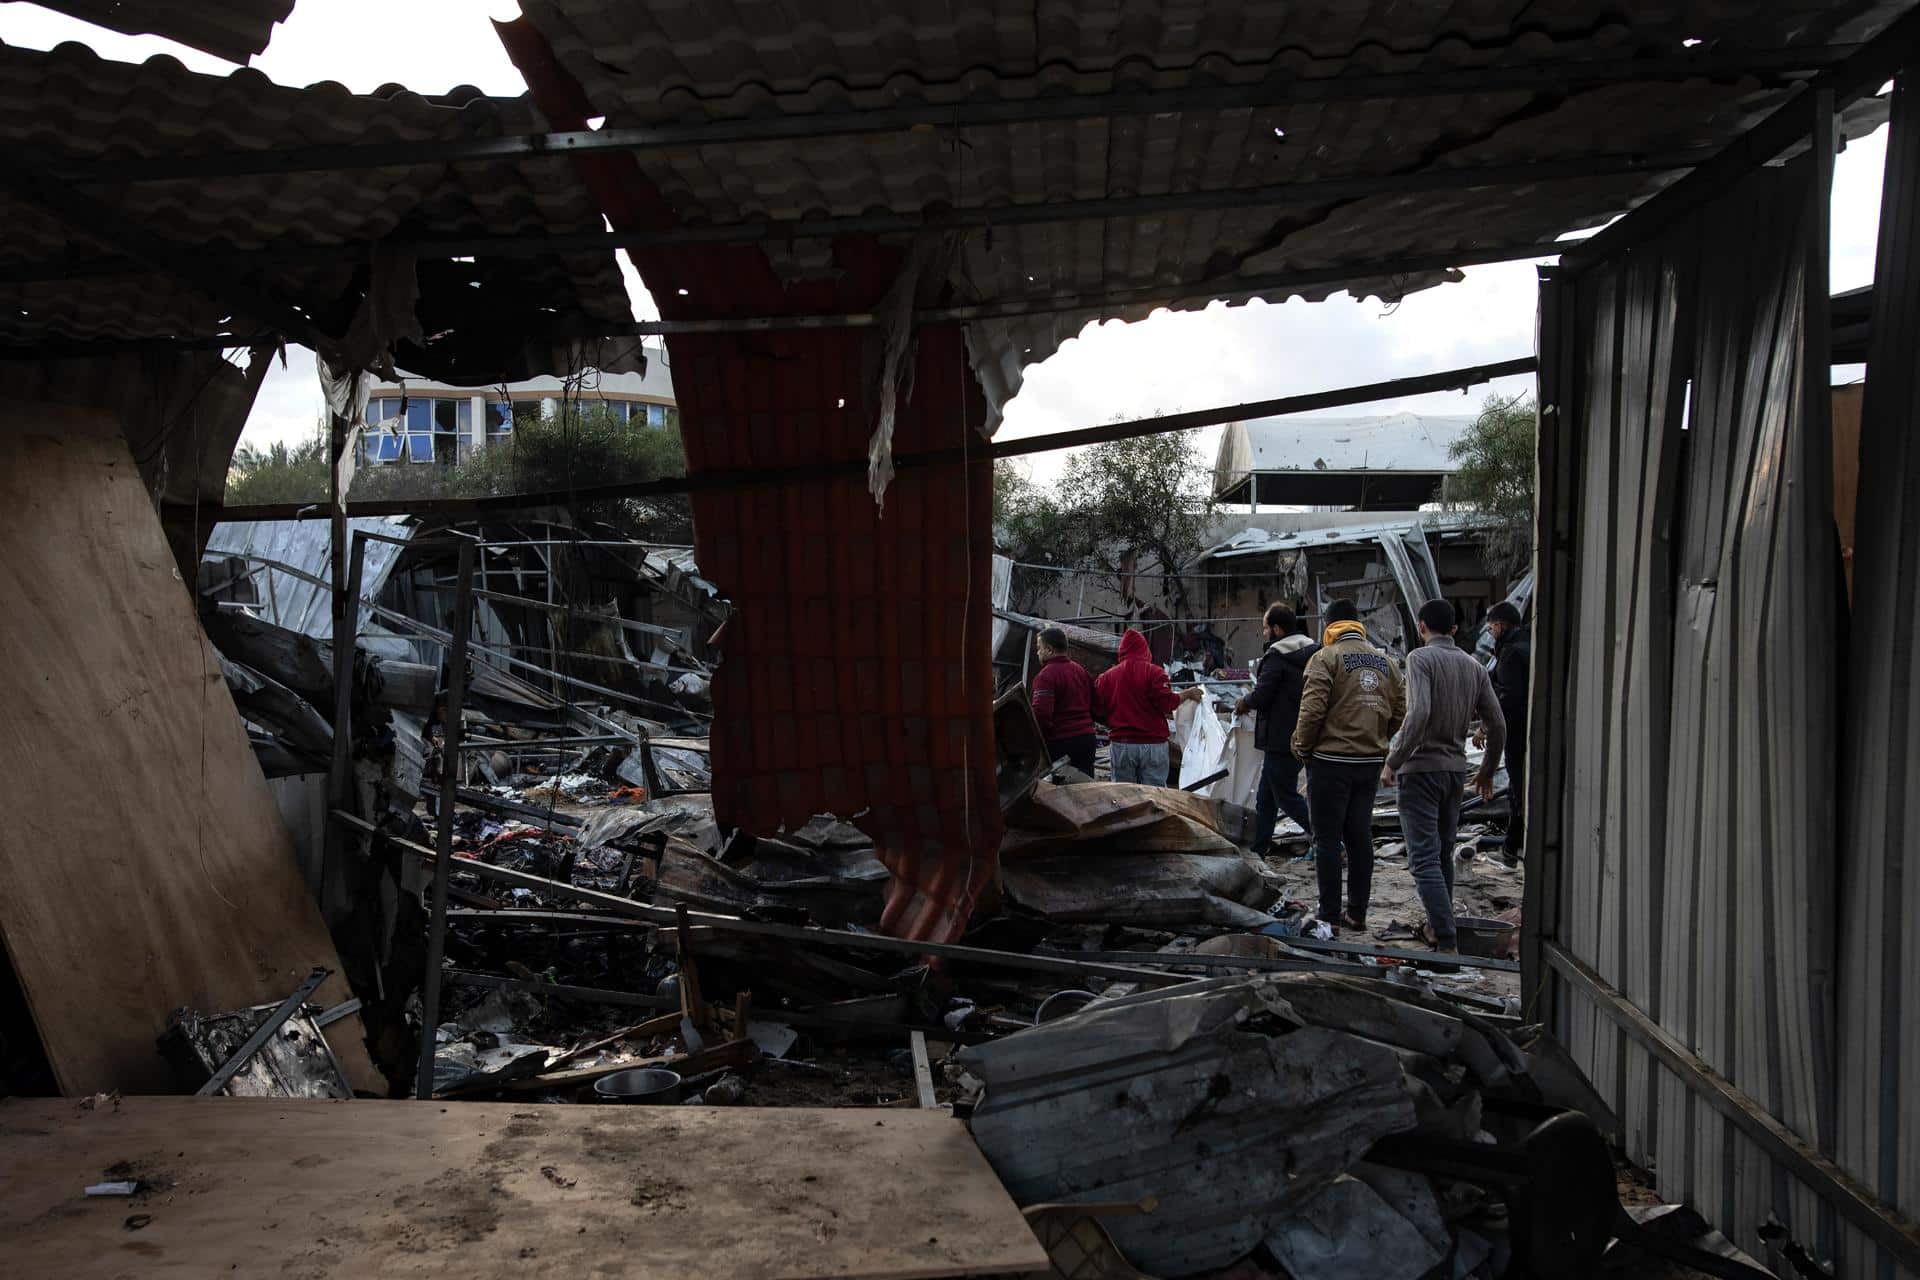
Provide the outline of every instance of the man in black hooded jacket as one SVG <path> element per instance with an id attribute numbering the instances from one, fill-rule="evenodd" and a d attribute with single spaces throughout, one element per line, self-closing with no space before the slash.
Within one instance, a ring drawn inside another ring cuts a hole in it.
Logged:
<path id="1" fill-rule="evenodd" d="M 1255 711 L 1254 744 L 1264 755 L 1256 796 L 1253 852 L 1264 857 L 1270 850 L 1272 835 L 1281 810 L 1310 834 L 1309 806 L 1297 787 L 1303 763 L 1290 750 L 1290 740 L 1298 718 L 1306 662 L 1319 647 L 1309 636 L 1298 634 L 1299 624 L 1293 611 L 1277 603 L 1268 609 L 1264 618 L 1265 648 L 1255 670 L 1255 687 L 1235 705 L 1236 714 Z"/>

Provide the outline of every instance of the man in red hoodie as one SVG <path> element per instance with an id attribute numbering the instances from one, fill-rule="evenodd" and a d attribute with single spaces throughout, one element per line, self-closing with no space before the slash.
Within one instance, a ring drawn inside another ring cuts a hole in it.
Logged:
<path id="1" fill-rule="evenodd" d="M 1041 629 L 1035 637 L 1035 649 L 1041 665 L 1030 681 L 1031 704 L 1051 762 L 1066 756 L 1073 767 L 1089 776 L 1093 776 L 1096 745 L 1095 727 L 1092 713 L 1094 682 L 1084 667 L 1067 655 L 1067 637 L 1060 627 L 1051 626 Z"/>
<path id="2" fill-rule="evenodd" d="M 1166 670 L 1152 659 L 1148 643 L 1140 631 L 1130 628 L 1120 638 L 1118 663 L 1095 681 L 1095 714 L 1103 717 L 1109 726 L 1112 780 L 1166 787 L 1170 767 L 1168 718 L 1183 698 L 1197 700 L 1204 695 L 1197 684 L 1178 696 L 1172 692 Z"/>

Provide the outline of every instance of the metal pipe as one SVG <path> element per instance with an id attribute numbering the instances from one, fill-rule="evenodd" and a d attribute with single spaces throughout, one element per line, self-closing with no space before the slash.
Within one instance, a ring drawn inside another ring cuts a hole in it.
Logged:
<path id="1" fill-rule="evenodd" d="M 462 542 L 459 549 L 458 584 L 452 626 L 446 697 L 442 714 L 442 775 L 431 895 L 426 970 L 423 983 L 421 1036 L 416 1098 L 430 1100 L 434 1091 L 434 1065 L 445 942 L 448 887 L 451 870 L 456 804 L 451 798 L 458 790 L 461 770 L 460 743 L 467 657 L 467 639 L 472 625 L 474 545 Z"/>

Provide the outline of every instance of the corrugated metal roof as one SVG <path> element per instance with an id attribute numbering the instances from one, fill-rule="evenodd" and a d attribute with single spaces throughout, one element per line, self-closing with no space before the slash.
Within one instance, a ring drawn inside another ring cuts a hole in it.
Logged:
<path id="1" fill-rule="evenodd" d="M 1385 534 L 1409 537 L 1454 533 L 1478 528 L 1484 521 L 1472 513 L 1454 512 L 1432 512 L 1401 519 L 1339 524 L 1281 532 L 1255 527 L 1248 528 L 1201 553 L 1195 562 L 1272 554 L 1304 547 L 1329 546 L 1378 541 Z"/>
<path id="2" fill-rule="evenodd" d="M 1899 4 L 1696 0 L 1634 11 L 1631 26 L 1573 2 L 1229 3 L 1225 0 L 996 0 L 796 9 L 730 0 L 527 0 L 523 8 L 610 126 L 859 108 L 1437 70 L 1680 53 L 1686 40 L 1718 53 L 1820 44 L 1835 25 L 1877 29 Z M 1721 144 L 1783 97 L 1758 83 L 1642 82 L 1573 93 L 1519 90 L 935 130 L 644 153 L 638 165 L 683 222 L 983 205 L 1219 190 L 1576 155 L 1644 155 Z M 1290 206 L 1197 211 L 1004 227 L 966 236 L 951 278 L 963 299 L 1193 285 L 1190 305 L 1233 291 L 1233 275 L 1358 264 L 1538 240 L 1607 220 L 1657 190 L 1665 179 L 1645 173 Z M 992 398 L 1017 388 L 1021 366 L 1045 358 L 1093 312 L 976 323 L 969 336 Z M 820 278 L 836 269 L 827 241 L 767 245 L 775 269 L 788 279 Z M 1438 282 L 1431 273 L 1408 279 L 1359 279 L 1355 290 L 1390 297 Z M 1326 296 L 1333 286 L 1262 294 Z"/>
<path id="3" fill-rule="evenodd" d="M 133 34 L 153 34 L 240 64 L 267 48 L 275 25 L 286 20 L 293 10 L 293 0 L 39 0 L 46 7 L 110 29 Z"/>
<path id="4" fill-rule="evenodd" d="M 320 520 L 220 522 L 211 529 L 203 559 L 218 561 L 227 557 L 255 558 L 248 567 L 261 560 L 292 567 L 313 578 L 332 582 L 330 525 Z M 256 611 L 266 620 L 309 636 L 324 639 L 332 637 L 329 590 L 307 579 L 269 567 L 253 578 L 260 606 Z M 405 547 L 370 539 L 365 545 L 362 578 L 361 631 L 371 623 L 370 602 L 377 600 Z M 414 528 L 407 517 L 359 517 L 348 520 L 350 532 L 369 531 L 402 538 L 410 537 Z"/>
<path id="5" fill-rule="evenodd" d="M 539 130 L 541 123 L 524 100 L 488 98 L 470 89 L 432 100 L 401 89 L 358 96 L 331 82 L 300 89 L 278 86 L 250 69 L 223 77 L 191 73 L 164 55 L 137 65 L 109 62 L 70 42 L 44 53 L 0 45 L 0 148 L 45 164 L 357 142 L 448 141 Z M 254 249 L 285 242 L 329 245 L 367 243 L 395 234 L 502 234 L 599 231 L 603 218 L 569 162 L 557 158 L 456 165 L 429 164 L 355 172 L 314 172 L 89 186 L 85 191 L 128 225 L 187 249 Z M 0 345 L 33 345 L 47 338 L 132 339 L 219 334 L 246 324 L 228 306 L 163 273 L 20 281 L 47 268 L 116 256 L 117 247 L 103 244 L 37 207 L 0 195 L 0 222 L 9 232 L 0 259 Z M 406 349 L 406 364 L 438 377 L 461 362 L 436 333 L 452 329 L 462 343 L 486 325 L 485 348 L 501 355 L 499 367 L 475 370 L 481 382 L 564 368 L 550 350 L 520 351 L 548 320 L 629 321 L 632 314 L 614 256 L 602 253 L 421 264 L 419 314 L 430 344 Z M 343 333 L 366 285 L 367 260 L 344 259 L 253 265 L 234 272 L 235 280 L 302 307 L 324 329 Z"/>
<path id="6" fill-rule="evenodd" d="M 1336 418 L 1277 417 L 1230 424 L 1221 439 L 1218 473 L 1239 476 L 1258 471 L 1388 471 L 1449 473 L 1457 469 L 1449 448 L 1468 431 L 1474 417 L 1402 414 Z"/>

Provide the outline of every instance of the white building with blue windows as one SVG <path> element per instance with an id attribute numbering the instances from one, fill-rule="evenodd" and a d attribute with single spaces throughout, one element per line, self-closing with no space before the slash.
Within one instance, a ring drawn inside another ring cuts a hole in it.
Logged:
<path id="1" fill-rule="evenodd" d="M 574 387 L 553 376 L 485 388 L 454 387 L 412 377 L 372 387 L 365 416 L 370 428 L 363 436 L 363 463 L 372 465 L 397 464 L 455 463 L 485 448 L 509 441 L 516 424 L 556 414 L 564 398 L 586 405 L 602 405 L 637 429 L 659 428 L 679 421 L 665 347 L 648 343 L 645 373 L 591 374 Z"/>

